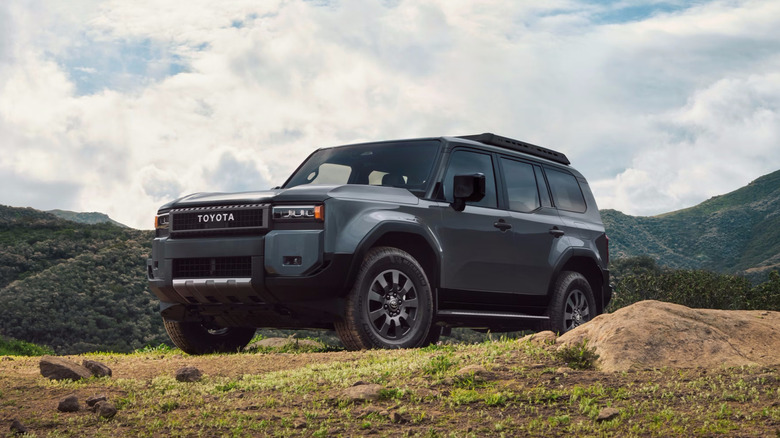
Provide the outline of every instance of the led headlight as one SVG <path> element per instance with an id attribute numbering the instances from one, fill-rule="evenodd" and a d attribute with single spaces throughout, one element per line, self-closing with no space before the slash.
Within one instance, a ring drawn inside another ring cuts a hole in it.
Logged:
<path id="1" fill-rule="evenodd" d="M 324 221 L 324 205 L 309 205 L 297 206 L 274 206 L 272 210 L 272 216 L 275 221 Z"/>
<path id="2" fill-rule="evenodd" d="M 155 218 L 155 229 L 167 229 L 169 226 L 169 214 L 164 214 L 162 215 L 156 215 Z"/>

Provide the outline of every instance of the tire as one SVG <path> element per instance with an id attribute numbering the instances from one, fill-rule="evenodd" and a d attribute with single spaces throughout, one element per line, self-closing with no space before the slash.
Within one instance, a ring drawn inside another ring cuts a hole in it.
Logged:
<path id="1" fill-rule="evenodd" d="M 414 348 L 422 346 L 430 339 L 433 305 L 431 289 L 425 273 L 420 264 L 409 254 L 397 248 L 385 247 L 378 247 L 370 250 L 364 259 L 351 290 L 347 295 L 345 315 L 341 321 L 336 322 L 335 328 L 345 347 L 350 350 L 373 349 Z"/>
<path id="2" fill-rule="evenodd" d="M 582 274 L 572 271 L 563 271 L 559 276 L 556 281 L 547 313 L 550 319 L 542 323 L 541 330 L 550 330 L 560 334 L 571 330 L 595 317 L 597 312 L 594 298 L 590 284 Z"/>
<path id="3" fill-rule="evenodd" d="M 224 328 L 217 330 L 212 330 L 205 327 L 201 323 L 168 321 L 164 321 L 164 326 L 170 338 L 177 347 L 188 354 L 197 355 L 215 353 L 234 353 L 246 346 L 255 334 L 255 328 L 236 327 Z"/>

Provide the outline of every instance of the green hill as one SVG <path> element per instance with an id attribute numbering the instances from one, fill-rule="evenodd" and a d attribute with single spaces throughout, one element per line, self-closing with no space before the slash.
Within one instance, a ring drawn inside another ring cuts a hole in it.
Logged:
<path id="1" fill-rule="evenodd" d="M 57 209 L 46 211 L 60 218 L 79 223 L 86 224 L 110 223 L 124 228 L 128 228 L 127 226 L 111 219 L 109 216 L 103 213 L 95 212 L 76 212 Z"/>
<path id="2" fill-rule="evenodd" d="M 144 269 L 154 232 L 133 230 L 108 223 L 89 225 L 63 220 L 51 214 L 35 210 L 0 206 L 0 310 L 0 335 L 53 347 L 59 355 L 99 350 L 126 352 L 151 344 L 156 345 L 167 340 L 157 309 L 157 303 L 147 291 Z"/>
<path id="3" fill-rule="evenodd" d="M 614 210 L 602 210 L 602 217 L 610 239 L 610 250 L 613 258 L 619 258 L 649 255 L 661 264 L 672 268 L 703 269 L 730 274 L 737 273 L 758 274 L 780 268 L 780 170 L 759 178 L 748 185 L 733 192 L 712 198 L 694 207 L 652 217 L 633 217 Z"/>

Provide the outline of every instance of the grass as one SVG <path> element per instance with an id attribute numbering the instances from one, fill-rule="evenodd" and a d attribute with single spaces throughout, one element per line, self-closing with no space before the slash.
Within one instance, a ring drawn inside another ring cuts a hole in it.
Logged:
<path id="1" fill-rule="evenodd" d="M 51 382 L 26 371 L 38 365 L 34 357 L 0 363 L 0 411 L 7 409 L 40 436 L 341 436 L 541 436 L 701 436 L 722 435 L 775 436 L 780 422 L 780 393 L 777 369 L 756 367 L 726 368 L 714 370 L 666 370 L 605 373 L 590 369 L 558 372 L 565 359 L 542 347 L 506 339 L 473 345 L 437 346 L 414 350 L 314 353 L 271 352 L 193 357 L 168 348 L 149 348 L 127 355 L 104 355 L 99 359 L 115 368 L 115 378 L 71 382 Z M 58 399 L 74 393 L 82 400 L 94 394 L 106 394 L 120 411 L 116 418 L 109 421 L 97 420 L 94 414 L 85 410 L 74 414 L 59 413 L 52 407 Z M 344 397 L 344 389 L 360 382 L 381 384 L 378 401 L 354 402 Z M 204 369 L 204 378 L 198 383 L 177 383 L 172 373 L 184 363 Z M 458 371 L 469 365 L 481 365 L 489 371 L 489 377 L 461 376 Z M 620 414 L 610 421 L 596 422 L 599 412 L 606 407 L 616 408 Z M 588 346 L 582 345 L 576 352 L 580 355 Z"/>
<path id="2" fill-rule="evenodd" d="M 49 347 L 14 339 L 10 339 L 0 336 L 0 355 L 11 356 L 32 356 L 51 355 L 55 352 Z"/>

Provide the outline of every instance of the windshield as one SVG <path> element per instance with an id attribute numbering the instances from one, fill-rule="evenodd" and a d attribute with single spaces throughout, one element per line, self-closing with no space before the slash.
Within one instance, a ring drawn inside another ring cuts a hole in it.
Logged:
<path id="1" fill-rule="evenodd" d="M 389 186 L 405 188 L 419 196 L 424 194 L 438 150 L 439 140 L 426 140 L 389 143 L 379 143 L 324 149 L 316 152 L 293 174 L 283 188 L 289 188 L 305 184 L 320 185 L 333 185 L 352 184 Z"/>

